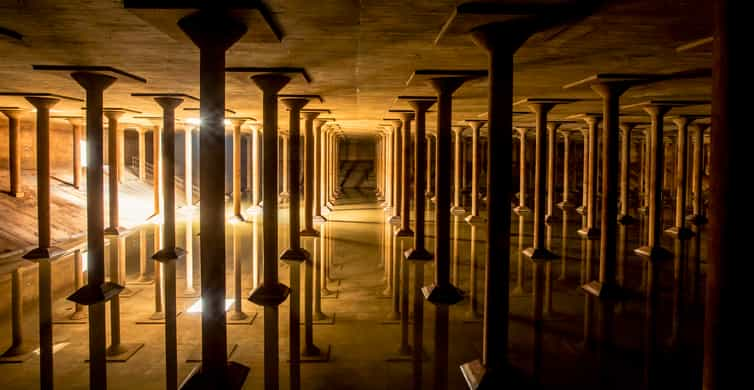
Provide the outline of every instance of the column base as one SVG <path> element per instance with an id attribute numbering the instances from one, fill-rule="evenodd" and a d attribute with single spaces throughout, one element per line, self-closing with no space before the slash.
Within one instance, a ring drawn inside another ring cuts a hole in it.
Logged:
<path id="1" fill-rule="evenodd" d="M 28 260 L 35 260 L 54 259 L 64 254 L 65 252 L 63 249 L 55 247 L 49 247 L 47 248 L 36 248 L 23 255 L 22 258 Z"/>
<path id="2" fill-rule="evenodd" d="M 318 230 L 311 228 L 313 229 L 305 229 L 301 231 L 300 232 L 300 236 L 305 237 L 319 237 L 320 235 L 319 231 L 316 231 Z"/>
<path id="3" fill-rule="evenodd" d="M 703 215 L 690 215 L 686 217 L 686 220 L 696 226 L 700 226 L 705 225 L 708 221 L 708 219 Z"/>
<path id="4" fill-rule="evenodd" d="M 482 321 L 483 317 L 484 316 L 475 311 L 469 311 L 465 313 L 463 321 L 465 323 L 478 323 Z"/>
<path id="5" fill-rule="evenodd" d="M 311 257 L 309 252 L 302 248 L 288 248 L 281 254 L 280 259 L 290 264 L 291 263 L 298 264 L 303 262 L 307 260 Z"/>
<path id="6" fill-rule="evenodd" d="M 618 222 L 621 224 L 625 226 L 632 225 L 638 222 L 638 220 L 634 217 L 628 214 L 626 214 L 618 217 Z"/>
<path id="7" fill-rule="evenodd" d="M 465 218 L 466 222 L 472 225 L 480 225 L 485 223 L 487 219 L 478 215 L 470 215 Z"/>
<path id="8" fill-rule="evenodd" d="M 313 222 L 318 223 L 322 223 L 327 222 L 327 219 L 324 217 L 320 215 L 316 215 L 314 216 L 313 217 Z"/>
<path id="9" fill-rule="evenodd" d="M 328 315 L 320 311 L 321 312 L 315 312 L 314 315 L 313 324 L 316 325 L 334 325 L 335 323 L 335 318 L 336 314 L 332 313 Z"/>
<path id="10" fill-rule="evenodd" d="M 432 198 L 434 197 L 434 193 L 430 191 L 426 191 L 428 192 L 425 192 L 425 197 L 428 198 Z"/>
<path id="11" fill-rule="evenodd" d="M 108 227 L 104 229 L 104 234 L 107 236 L 118 236 L 125 232 L 126 230 L 125 228 L 118 226 L 116 227 Z"/>
<path id="12" fill-rule="evenodd" d="M 569 211 L 574 209 L 575 207 L 575 205 L 569 202 L 570 201 L 563 201 L 556 204 L 557 207 L 564 211 Z"/>
<path id="13" fill-rule="evenodd" d="M 129 282 L 129 284 L 138 286 L 143 285 L 151 285 L 154 283 L 154 279 L 151 278 L 145 275 L 142 275 L 136 280 Z"/>
<path id="14" fill-rule="evenodd" d="M 122 343 L 116 346 L 108 346 L 106 354 L 106 361 L 111 362 L 126 362 L 137 352 L 145 345 L 141 343 L 128 344 Z"/>
<path id="15" fill-rule="evenodd" d="M 245 222 L 245 220 L 243 216 L 239 214 L 240 215 L 234 215 L 229 218 L 228 222 L 232 223 L 233 224 L 238 223 Z"/>
<path id="16" fill-rule="evenodd" d="M 515 368 L 506 364 L 506 367 L 500 372 L 486 369 L 480 360 L 476 360 L 463 364 L 460 368 L 470 390 L 498 390 L 503 388 L 520 389 L 527 389 L 532 388 L 533 384 L 531 380 Z"/>
<path id="17" fill-rule="evenodd" d="M 430 200 L 433 204 L 437 204 L 437 199 L 436 194 L 434 197 L 433 195 L 430 199 Z"/>
<path id="18" fill-rule="evenodd" d="M 404 256 L 407 261 L 424 262 L 428 262 L 433 260 L 434 256 L 428 251 L 424 248 L 413 248 L 404 252 Z"/>
<path id="19" fill-rule="evenodd" d="M 186 255 L 186 251 L 184 249 L 175 247 L 177 248 L 166 248 L 162 249 L 155 253 L 152 257 L 153 260 L 163 263 L 177 260 Z"/>
<path id="20" fill-rule="evenodd" d="M 626 291 L 619 286 L 614 284 L 601 283 L 601 282 L 595 280 L 581 286 L 582 290 L 591 295 L 603 299 L 614 300 L 618 300 L 622 299 L 626 297 Z"/>
<path id="21" fill-rule="evenodd" d="M 548 225 L 553 225 L 562 221 L 562 218 L 554 214 L 549 214 L 551 215 L 546 215 L 545 219 L 545 223 Z"/>
<path id="22" fill-rule="evenodd" d="M 277 306 L 286 300 L 290 293 L 290 288 L 282 283 L 277 283 L 267 284 L 263 282 L 260 286 L 255 289 L 250 295 L 248 300 L 260 306 Z"/>
<path id="23" fill-rule="evenodd" d="M 385 359 L 386 362 L 404 362 L 413 360 L 413 350 L 410 346 L 406 345 L 407 346 L 401 346 L 393 353 L 388 355 Z"/>
<path id="24" fill-rule="evenodd" d="M 664 231 L 667 235 L 680 240 L 687 240 L 693 237 L 695 235 L 691 229 L 684 227 L 671 227 Z"/>
<path id="25" fill-rule="evenodd" d="M 673 258 L 673 253 L 664 248 L 657 246 L 652 247 L 644 246 L 634 250 L 634 253 L 645 258 L 650 261 L 662 261 L 669 260 Z"/>
<path id="26" fill-rule="evenodd" d="M 639 207 L 638 209 L 637 207 L 637 212 L 641 215 L 643 216 L 647 216 L 648 214 L 648 207 Z"/>
<path id="27" fill-rule="evenodd" d="M 2 191 L 5 192 L 8 196 L 16 198 L 23 198 L 25 194 L 23 193 L 25 192 L 20 192 Z"/>
<path id="28" fill-rule="evenodd" d="M 260 205 L 254 205 L 248 208 L 247 207 L 246 213 L 249 215 L 254 215 L 261 214 L 263 209 L 262 208 Z"/>
<path id="29" fill-rule="evenodd" d="M 532 261 L 549 261 L 554 260 L 559 258 L 557 255 L 544 248 L 536 248 L 530 247 L 522 251 L 522 254 L 527 257 Z"/>
<path id="30" fill-rule="evenodd" d="M 600 230 L 596 228 L 587 228 L 585 227 L 578 230 L 577 234 L 584 239 L 592 240 L 596 240 L 600 238 Z"/>
<path id="31" fill-rule="evenodd" d="M 326 362 L 330 361 L 332 347 L 329 343 L 326 347 L 324 352 L 314 345 L 309 346 L 304 348 L 301 353 L 300 359 L 300 363 L 317 363 Z"/>
<path id="32" fill-rule="evenodd" d="M 586 205 L 582 205 L 578 207 L 575 210 L 577 213 L 583 216 L 586 216 L 587 210 L 587 209 Z"/>
<path id="33" fill-rule="evenodd" d="M 69 299 L 68 300 L 82 305 L 87 306 L 108 301 L 113 297 L 118 295 L 124 288 L 123 286 L 110 282 L 106 282 L 98 286 L 88 284 L 83 286 L 66 298 Z"/>
<path id="34" fill-rule="evenodd" d="M 12 347 L 5 351 L 0 357 L 0 363 L 22 363 L 26 361 L 32 357 L 35 349 L 32 345 L 22 343 L 16 347 Z"/>
<path id="35" fill-rule="evenodd" d="M 392 214 L 393 210 L 393 208 L 392 206 L 384 205 L 383 210 L 386 214 Z"/>
<path id="36" fill-rule="evenodd" d="M 160 325 L 165 324 L 165 319 L 166 317 L 164 311 L 160 312 L 155 312 L 147 317 L 140 320 L 133 322 L 138 325 Z M 180 317 L 184 313 L 180 311 L 176 311 L 176 318 Z"/>
<path id="37" fill-rule="evenodd" d="M 242 311 L 240 312 L 233 311 L 231 314 L 227 315 L 226 320 L 226 325 L 251 325 L 257 317 L 257 313 L 255 312 L 248 314 Z"/>
<path id="38" fill-rule="evenodd" d="M 401 229 L 395 232 L 395 236 L 398 237 L 413 237 L 414 233 L 410 228 L 406 228 L 408 229 Z"/>
<path id="39" fill-rule="evenodd" d="M 398 225 L 400 225 L 400 216 L 394 216 L 396 215 L 392 216 L 387 220 L 389 224 L 397 226 Z"/>
<path id="40" fill-rule="evenodd" d="M 528 207 L 521 205 L 518 206 L 513 208 L 513 212 L 517 215 L 519 216 L 523 216 L 530 213 L 531 211 Z"/>
<path id="41" fill-rule="evenodd" d="M 436 305 L 453 305 L 463 300 L 463 294 L 458 288 L 449 283 L 448 284 L 442 285 L 435 284 L 423 287 L 422 292 L 426 300 Z"/>
<path id="42" fill-rule="evenodd" d="M 221 388 L 229 390 L 240 390 L 242 387 L 250 371 L 250 368 L 239 363 L 233 361 L 229 362 L 224 376 L 227 382 L 221 385 L 213 381 L 217 378 L 211 378 L 201 372 L 201 366 L 195 367 L 189 374 L 179 388 L 183 390 L 201 390 L 211 388 Z"/>
<path id="43" fill-rule="evenodd" d="M 466 214 L 466 212 L 464 208 L 459 206 L 454 206 L 450 208 L 450 213 L 455 216 L 462 216 Z"/>

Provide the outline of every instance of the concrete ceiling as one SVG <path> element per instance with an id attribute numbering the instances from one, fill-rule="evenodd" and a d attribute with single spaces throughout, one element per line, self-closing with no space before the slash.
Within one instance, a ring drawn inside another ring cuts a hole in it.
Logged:
<path id="1" fill-rule="evenodd" d="M 346 134 L 373 134 L 390 108 L 409 108 L 394 101 L 398 95 L 432 95 L 430 87 L 405 85 L 414 69 L 486 69 L 487 55 L 463 35 L 448 36 L 438 47 L 433 42 L 458 0 L 316 0 L 266 0 L 286 34 L 282 43 L 239 42 L 227 52 L 227 66 L 304 66 L 314 79 L 308 84 L 298 77 L 280 93 L 321 94 L 326 101 L 306 108 L 329 108 Z M 180 92 L 198 96 L 198 49 L 187 41 L 174 39 L 124 7 L 121 1 L 0 0 L 0 27 L 21 33 L 22 41 L 0 36 L 0 91 L 53 92 L 83 98 L 83 92 L 71 78 L 31 70 L 33 64 L 108 65 L 145 77 L 149 83 L 141 85 L 119 82 L 105 92 L 105 106 L 131 108 L 147 114 L 159 114 L 159 107 L 145 99 L 130 97 L 131 92 Z M 711 35 L 711 2 L 704 0 L 612 0 L 584 21 L 535 34 L 515 56 L 514 101 L 527 97 L 578 97 L 592 100 L 555 107 L 551 117 L 561 118 L 574 113 L 601 111 L 597 95 L 588 88 L 563 91 L 562 86 L 597 73 L 618 72 L 664 73 L 711 67 L 711 45 L 678 53 L 679 46 Z M 631 89 L 623 96 L 622 105 L 653 99 L 710 99 L 711 78 L 671 81 Z M 261 93 L 246 76 L 227 74 L 227 105 L 240 115 L 261 118 Z M 486 111 L 486 81 L 465 84 L 455 95 L 453 120 L 476 118 Z M 80 114 L 80 104 L 61 103 L 53 114 Z M 31 107 L 21 98 L 0 97 L 0 106 Z M 677 109 L 673 113 L 708 113 L 708 106 Z M 287 129 L 287 115 L 280 115 L 280 126 Z M 429 126 L 434 128 L 434 115 L 430 113 Z"/>

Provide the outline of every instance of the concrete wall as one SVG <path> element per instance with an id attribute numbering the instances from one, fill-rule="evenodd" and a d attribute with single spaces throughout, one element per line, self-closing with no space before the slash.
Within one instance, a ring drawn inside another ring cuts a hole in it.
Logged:
<path id="1" fill-rule="evenodd" d="M 64 169 L 72 169 L 72 142 L 73 138 L 71 125 L 66 121 L 53 119 L 50 124 L 51 128 L 51 163 L 53 171 Z M 22 170 L 36 170 L 36 122 L 34 116 L 26 115 L 20 121 L 22 160 Z M 8 121 L 4 115 L 0 115 L 0 169 L 4 170 L 8 170 L 9 146 Z"/>

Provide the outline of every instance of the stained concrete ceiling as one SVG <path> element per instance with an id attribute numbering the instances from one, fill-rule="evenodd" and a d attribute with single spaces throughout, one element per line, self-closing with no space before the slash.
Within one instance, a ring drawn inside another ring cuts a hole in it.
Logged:
<path id="1" fill-rule="evenodd" d="M 429 86 L 405 86 L 414 69 L 486 69 L 487 55 L 465 35 L 448 36 L 439 46 L 434 45 L 435 38 L 459 0 L 316 0 L 266 0 L 286 35 L 280 43 L 256 43 L 242 40 L 227 51 L 227 66 L 304 66 L 313 78 L 309 85 L 298 77 L 280 93 L 321 94 L 326 101 L 307 108 L 329 108 L 346 134 L 374 134 L 390 108 L 409 108 L 395 100 L 398 95 L 433 95 Z M 22 34 L 21 40 L 0 35 L 0 91 L 53 92 L 83 98 L 83 90 L 70 78 L 31 70 L 31 64 L 110 65 L 148 79 L 143 85 L 119 82 L 105 92 L 105 106 L 132 108 L 150 116 L 160 114 L 158 105 L 129 95 L 134 92 L 179 92 L 198 96 L 198 49 L 187 41 L 174 39 L 123 6 L 122 1 L 0 0 L 0 27 Z M 597 95 L 588 88 L 564 90 L 562 86 L 598 73 L 666 73 L 711 67 L 711 45 L 678 53 L 676 47 L 711 35 L 711 2 L 703 0 L 611 0 L 593 15 L 581 21 L 536 34 L 515 54 L 514 101 L 527 97 L 577 97 L 591 100 L 556 107 L 550 115 L 558 119 L 574 113 L 601 111 Z M 630 89 L 620 102 L 625 105 L 651 99 L 710 99 L 711 78 L 664 82 Z M 261 118 L 261 93 L 246 76 L 227 74 L 227 105 L 240 115 Z M 476 118 L 487 111 L 486 80 L 467 84 L 455 93 L 453 121 Z M 60 103 L 53 115 L 80 114 L 80 104 Z M 0 106 L 31 107 L 21 98 L 0 97 Z M 708 113 L 709 106 L 675 109 L 673 113 Z M 287 119 L 281 108 L 280 126 L 287 128 Z M 434 115 L 430 114 L 428 125 L 434 128 Z M 518 123 L 527 122 L 525 117 L 515 119 Z"/>

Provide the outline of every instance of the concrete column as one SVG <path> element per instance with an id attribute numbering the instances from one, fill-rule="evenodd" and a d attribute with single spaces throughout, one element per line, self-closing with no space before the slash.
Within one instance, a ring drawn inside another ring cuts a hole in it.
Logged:
<path id="1" fill-rule="evenodd" d="M 649 173 L 649 215 L 648 224 L 647 245 L 636 249 L 635 253 L 646 258 L 648 261 L 653 262 L 670 259 L 673 255 L 661 246 L 660 240 L 662 231 L 662 213 L 663 209 L 662 196 L 662 187 L 664 170 L 663 123 L 664 116 L 670 109 L 670 107 L 661 105 L 651 105 L 642 107 L 650 115 L 652 123 L 649 134 L 650 148 L 650 157 L 651 161 Z"/>
<path id="2" fill-rule="evenodd" d="M 286 132 L 281 134 L 282 154 L 282 175 L 281 179 L 282 183 L 282 190 L 280 196 L 281 202 L 287 202 L 289 197 L 288 168 L 289 155 L 288 146 L 289 142 L 288 141 L 289 136 Z"/>
<path id="3" fill-rule="evenodd" d="M 402 176 L 403 156 L 403 138 L 401 130 L 402 128 L 402 122 L 398 120 L 392 121 L 394 142 L 393 175 L 393 213 L 389 220 L 390 224 L 395 225 L 399 225 L 402 211 L 402 202 L 403 180 Z M 334 145 L 337 152 L 337 140 Z M 338 173 L 336 169 L 335 173 L 336 177 Z"/>
<path id="4" fill-rule="evenodd" d="M 694 226 L 701 226 L 707 224 L 707 219 L 704 214 L 703 205 L 703 192 L 702 183 L 704 175 L 704 133 L 710 125 L 698 124 L 693 124 L 694 131 L 693 162 L 692 174 L 693 176 L 693 203 L 692 201 L 693 214 L 687 218 Z"/>
<path id="5" fill-rule="evenodd" d="M 49 112 L 61 99 L 29 96 L 25 99 L 37 109 L 36 115 L 37 169 L 37 219 L 38 247 L 27 253 L 23 257 L 30 260 L 51 259 L 60 255 L 62 250 L 52 247 L 51 242 L 50 188 L 50 143 Z"/>
<path id="6" fill-rule="evenodd" d="M 154 213 L 155 216 L 160 215 L 161 211 L 161 196 L 162 198 L 161 189 L 161 170 L 162 166 L 161 159 L 161 130 L 159 125 L 153 127 L 153 145 L 152 149 L 153 153 L 153 191 Z"/>
<path id="7" fill-rule="evenodd" d="M 554 259 L 555 255 L 545 248 L 545 223 L 546 203 L 545 192 L 547 184 L 547 143 L 546 139 L 547 135 L 547 114 L 553 108 L 553 104 L 541 103 L 536 103 L 529 106 L 536 118 L 535 141 L 535 166 L 534 217 L 533 246 L 524 250 L 524 255 L 528 257 L 533 261 L 545 261 Z"/>
<path id="8" fill-rule="evenodd" d="M 140 129 L 138 132 L 138 176 L 140 180 L 145 181 L 146 179 L 146 145 L 145 138 L 146 134 Z"/>
<path id="9" fill-rule="evenodd" d="M 518 215 L 522 216 L 530 212 L 530 210 L 526 205 L 527 184 L 526 179 L 528 173 L 526 167 L 526 135 L 529 129 L 520 127 L 515 129 L 519 132 L 520 151 L 519 154 L 519 205 L 512 210 Z"/>
<path id="10" fill-rule="evenodd" d="M 202 120 L 199 133 L 200 157 L 200 233 L 202 317 L 201 331 L 202 361 L 201 371 L 189 379 L 185 385 L 195 388 L 227 388 L 234 384 L 243 383 L 249 369 L 237 363 L 228 364 L 225 303 L 226 293 L 225 262 L 217 259 L 225 259 L 225 213 L 223 164 L 217 164 L 217 161 L 225 161 L 225 128 L 224 124 L 225 104 L 225 52 L 247 32 L 246 26 L 235 19 L 220 13 L 197 11 L 182 18 L 177 24 L 200 49 L 200 116 Z"/>
<path id="11" fill-rule="evenodd" d="M 586 185 L 585 190 L 587 195 L 586 212 L 586 225 L 578 231 L 582 237 L 593 240 L 600 238 L 600 230 L 596 227 L 597 197 L 598 161 L 598 127 L 601 121 L 601 117 L 597 116 L 588 116 L 584 118 L 588 126 L 587 142 L 588 144 L 588 167 L 586 177 Z"/>
<path id="12" fill-rule="evenodd" d="M 123 128 L 116 128 L 116 153 L 117 177 L 120 184 L 125 182 L 126 167 L 125 154 L 125 132 Z"/>
<path id="13" fill-rule="evenodd" d="M 272 73 L 252 76 L 252 80 L 263 93 L 263 122 L 264 126 L 263 139 L 264 160 L 263 209 L 263 283 L 253 291 L 249 299 L 256 304 L 264 307 L 264 347 L 265 389 L 271 390 L 279 388 L 279 353 L 278 306 L 287 299 L 290 292 L 289 287 L 279 282 L 278 277 L 278 199 L 277 170 L 278 166 L 277 147 L 278 130 L 277 121 L 277 94 L 291 79 L 284 75 Z"/>
<path id="14" fill-rule="evenodd" d="M 86 90 L 87 168 L 87 283 L 67 299 L 88 306 L 89 328 L 89 388 L 106 389 L 107 385 L 106 364 L 106 336 L 105 299 L 90 299 L 91 296 L 101 296 L 105 287 L 104 244 L 103 147 L 103 91 L 115 82 L 116 78 L 102 74 L 86 72 L 74 72 L 70 76 Z M 111 288 L 121 286 L 108 285 Z"/>
<path id="15" fill-rule="evenodd" d="M 247 159 L 246 160 L 246 186 L 245 191 L 249 193 L 251 197 L 253 194 L 254 183 L 253 174 L 253 166 L 254 144 L 255 130 L 251 129 L 247 135 L 246 152 Z"/>
<path id="16" fill-rule="evenodd" d="M 22 110 L 13 108 L 11 109 L 1 109 L 0 111 L 8 118 L 9 138 L 9 174 L 10 186 L 8 194 L 13 197 L 20 198 L 24 195 L 21 189 L 21 163 L 22 157 L 20 135 L 20 124 L 19 117 Z"/>
<path id="17" fill-rule="evenodd" d="M 121 231 L 119 223 L 119 177 L 120 175 L 119 170 L 121 167 L 118 157 L 118 138 L 119 140 L 118 119 L 126 112 L 119 110 L 105 110 L 104 114 L 108 122 L 108 153 L 109 179 L 108 183 L 109 217 L 109 224 L 104 233 L 110 235 L 118 235 Z M 157 164 L 157 160 L 155 160 L 155 167 Z"/>
<path id="18" fill-rule="evenodd" d="M 327 222 L 326 218 L 321 215 L 323 200 L 325 197 L 324 191 L 326 175 L 325 161 L 326 153 L 323 149 L 325 145 L 324 137 L 326 136 L 322 129 L 323 125 L 328 121 L 317 119 L 314 122 L 314 145 L 313 161 L 314 165 L 313 190 L 313 222 Z"/>
<path id="19" fill-rule="evenodd" d="M 262 147 L 260 141 L 261 135 L 257 126 L 252 126 L 250 131 L 251 143 L 251 152 L 250 156 L 251 166 L 251 189 L 252 193 L 251 198 L 251 206 L 247 209 L 247 213 L 255 215 L 261 211 L 260 201 L 261 189 L 262 184 L 260 178 L 260 166 L 259 166 L 262 156 Z"/>
<path id="20" fill-rule="evenodd" d="M 576 211 L 584 217 L 585 220 L 586 215 L 588 199 L 589 199 L 587 190 L 588 186 L 589 174 L 589 140 L 588 142 L 589 134 L 588 129 L 581 129 L 580 131 L 582 135 L 582 151 L 583 157 L 582 180 L 582 201 L 581 206 L 578 207 Z"/>
<path id="21" fill-rule="evenodd" d="M 556 205 L 565 212 L 572 208 L 574 206 L 570 200 L 571 178 L 570 159 L 571 151 L 571 132 L 567 130 L 564 130 L 560 132 L 563 138 L 563 143 L 564 147 L 563 152 L 563 186 L 562 201 Z"/>
<path id="22" fill-rule="evenodd" d="M 236 222 L 243 221 L 243 217 L 241 213 L 241 128 L 246 121 L 246 119 L 231 119 L 231 123 L 233 128 L 232 139 L 233 145 L 232 154 L 232 167 L 233 171 L 232 190 L 233 211 L 232 220 Z"/>
<path id="23" fill-rule="evenodd" d="M 386 132 L 384 148 L 385 146 L 385 155 L 386 157 L 384 162 L 385 178 L 385 194 L 384 211 L 391 216 L 394 198 L 393 178 L 394 176 L 393 162 L 394 158 L 394 143 L 395 131 L 393 131 L 391 127 L 385 126 L 384 131 Z"/>
<path id="24" fill-rule="evenodd" d="M 78 118 L 66 118 L 68 122 L 72 125 L 72 129 L 73 143 L 72 147 L 73 151 L 72 162 L 72 179 L 74 188 L 79 189 L 81 182 L 81 133 L 82 119 Z"/>
<path id="25" fill-rule="evenodd" d="M 416 115 L 412 112 L 408 113 L 400 113 L 401 121 L 401 127 L 403 132 L 402 139 L 401 190 L 401 203 L 400 226 L 395 236 L 402 237 L 408 237 L 413 236 L 414 232 L 410 228 L 410 208 L 411 204 L 410 197 L 410 192 L 411 186 L 410 182 L 411 144 L 411 122 Z"/>
<path id="26" fill-rule="evenodd" d="M 675 203 L 674 222 L 672 227 L 666 230 L 666 233 L 681 240 L 689 239 L 693 234 L 690 229 L 685 227 L 685 219 L 687 192 L 687 177 L 688 149 L 687 144 L 688 138 L 688 126 L 690 121 L 688 117 L 681 116 L 674 119 L 674 123 L 678 130 L 677 141 L 676 178 L 675 182 L 676 186 L 676 194 Z"/>
<path id="27" fill-rule="evenodd" d="M 314 139 L 313 122 L 321 113 L 314 111 L 305 111 L 303 114 L 305 121 L 304 175 L 304 227 L 301 233 L 302 236 L 311 237 L 319 237 L 319 232 L 313 226 L 314 190 L 314 183 L 315 179 L 314 172 Z"/>
<path id="28" fill-rule="evenodd" d="M 463 132 L 466 128 L 466 126 L 451 126 L 454 133 L 454 154 L 453 158 L 454 164 L 453 173 L 454 177 L 453 186 L 453 205 L 449 211 L 454 215 L 461 216 L 465 214 L 465 210 L 462 204 L 462 172 L 461 174 L 463 160 L 461 151 L 463 142 Z"/>
<path id="29" fill-rule="evenodd" d="M 427 144 L 426 153 L 427 164 L 426 175 L 426 182 L 427 188 L 426 195 L 429 199 L 434 197 L 434 184 L 432 172 L 433 168 L 433 153 L 435 150 L 434 143 L 432 135 L 428 133 L 426 139 L 426 146 Z"/>
<path id="30" fill-rule="evenodd" d="M 193 129 L 187 127 L 184 131 L 184 194 L 186 207 L 191 208 L 193 207 L 193 134 Z M 190 247 L 188 252 L 191 252 Z"/>
<path id="31" fill-rule="evenodd" d="M 636 219 L 630 215 L 628 196 L 630 189 L 629 175 L 631 147 L 631 135 L 634 128 L 637 124 L 628 122 L 624 122 L 620 124 L 621 134 L 621 149 L 620 172 L 620 198 L 619 202 L 620 206 L 619 215 L 619 222 L 623 225 L 627 225 L 635 223 Z"/>
<path id="32" fill-rule="evenodd" d="M 479 185 L 480 165 L 479 160 L 481 160 L 480 150 L 480 129 L 487 121 L 473 120 L 467 120 L 472 131 L 472 161 L 471 204 L 471 208 L 470 215 L 466 217 L 466 221 L 471 224 L 480 223 L 478 224 L 484 223 L 485 219 L 479 215 Z"/>

